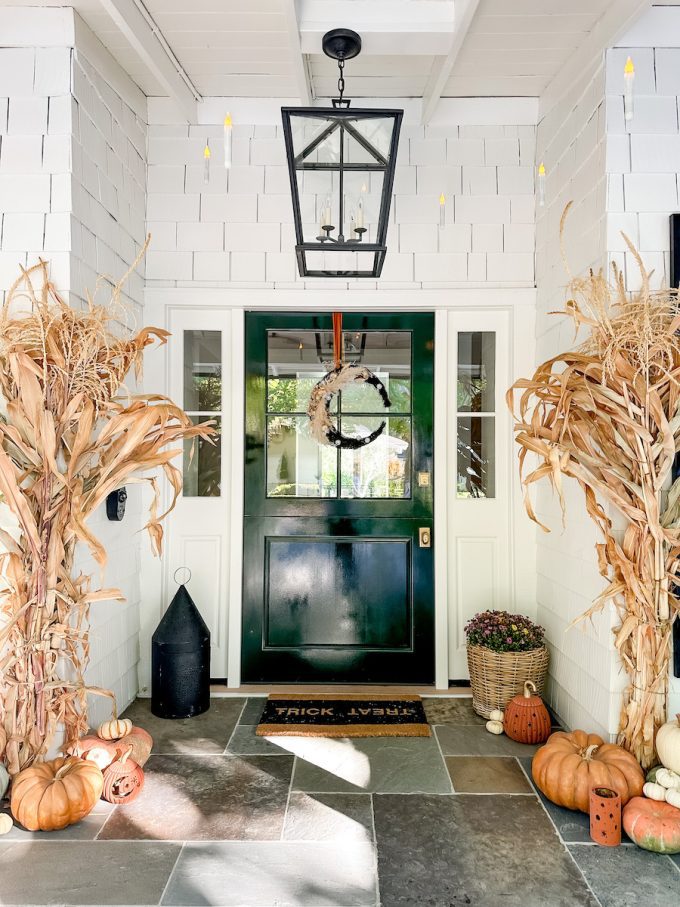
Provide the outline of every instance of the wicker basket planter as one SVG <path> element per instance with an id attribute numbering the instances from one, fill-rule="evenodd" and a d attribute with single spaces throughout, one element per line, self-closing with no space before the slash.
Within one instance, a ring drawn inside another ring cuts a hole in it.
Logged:
<path id="1" fill-rule="evenodd" d="M 473 699 L 473 708 L 480 715 L 488 719 L 492 710 L 499 709 L 504 710 L 509 700 L 522 693 L 525 680 L 531 680 L 536 686 L 538 695 L 542 695 L 549 661 L 549 652 L 545 646 L 526 652 L 495 652 L 482 646 L 468 645 L 467 656 Z"/>

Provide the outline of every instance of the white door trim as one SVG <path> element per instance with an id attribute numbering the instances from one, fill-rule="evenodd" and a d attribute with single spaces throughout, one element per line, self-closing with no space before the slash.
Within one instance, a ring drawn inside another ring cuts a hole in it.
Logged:
<path id="1" fill-rule="evenodd" d="M 314 293 L 295 290 L 196 288 L 148 288 L 145 295 L 150 310 L 156 313 L 165 310 L 165 324 L 169 324 L 172 311 L 191 310 L 197 313 L 212 310 L 229 311 L 231 319 L 230 351 L 231 355 L 230 427 L 225 424 L 223 438 L 230 438 L 228 631 L 228 679 L 230 688 L 241 686 L 242 582 L 243 578 L 244 454 L 245 432 L 244 418 L 245 368 L 244 328 L 246 310 L 269 310 L 282 312 L 349 310 L 376 311 L 432 311 L 435 316 L 435 363 L 434 466 L 435 624 L 435 687 L 444 690 L 448 685 L 449 592 L 448 483 L 456 464 L 448 443 L 448 415 L 451 394 L 448 355 L 449 311 L 456 310 L 498 312 L 523 326 L 532 321 L 524 315 L 534 311 L 536 294 L 533 289 L 515 287 L 474 289 L 458 288 L 435 290 L 386 290 L 372 293 L 327 289 L 321 298 Z M 534 338 L 525 336 L 521 345 L 523 359 L 531 356 Z M 142 663 L 140 675 L 145 677 L 145 667 Z M 513 522 L 513 512 L 507 516 Z"/>

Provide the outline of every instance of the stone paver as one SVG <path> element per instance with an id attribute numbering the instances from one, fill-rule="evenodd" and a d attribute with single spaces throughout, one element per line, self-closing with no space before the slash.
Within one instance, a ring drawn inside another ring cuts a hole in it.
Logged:
<path id="1" fill-rule="evenodd" d="M 282 831 L 293 763 L 292 757 L 250 756 L 207 756 L 152 756 L 145 767 L 146 781 L 143 793 L 136 801 L 123 808 L 117 809 L 100 834 L 99 839 L 211 840 L 278 840 Z"/>
<path id="2" fill-rule="evenodd" d="M 220 843 L 187 845 L 183 850 L 162 901 L 162 905 L 180 905 L 186 907 L 197 905 L 212 905 L 260 907 L 331 907 L 374 907 L 377 898 L 373 846 L 359 842 L 347 842 L 339 851 L 337 843 L 278 842 L 274 843 Z"/>

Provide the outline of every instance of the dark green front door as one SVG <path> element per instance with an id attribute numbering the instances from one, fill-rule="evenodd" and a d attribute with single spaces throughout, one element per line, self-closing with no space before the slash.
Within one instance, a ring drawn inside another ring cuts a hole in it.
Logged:
<path id="1" fill-rule="evenodd" d="M 361 383 L 339 394 L 334 415 L 343 434 L 363 438 L 385 421 L 387 425 L 378 440 L 355 451 L 320 445 L 310 436 L 307 408 L 310 391 L 333 360 L 331 314 L 246 314 L 246 421 L 242 680 L 246 682 L 433 683 L 434 677 L 433 546 L 427 546 L 432 530 L 434 316 L 430 314 L 343 314 L 344 361 L 366 366 L 383 381 L 393 405 L 386 411 L 375 388 Z"/>

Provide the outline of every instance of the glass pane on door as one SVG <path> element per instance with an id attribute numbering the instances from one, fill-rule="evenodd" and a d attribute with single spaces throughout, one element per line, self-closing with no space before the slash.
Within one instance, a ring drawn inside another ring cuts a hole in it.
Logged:
<path id="1" fill-rule="evenodd" d="M 267 497 L 335 497 L 337 492 L 337 458 L 335 448 L 320 444 L 310 435 L 308 415 L 268 415 L 267 420 Z"/>
<path id="2" fill-rule="evenodd" d="M 459 412 L 495 412 L 495 332 L 475 332 L 459 332 L 458 340 L 457 408 Z"/>
<path id="3" fill-rule="evenodd" d="M 221 417 L 199 416 L 190 416 L 193 425 L 211 421 L 214 433 L 210 440 L 202 438 L 189 439 L 184 442 L 183 471 L 183 486 L 182 493 L 184 497 L 219 497 L 221 493 Z"/>
<path id="4" fill-rule="evenodd" d="M 457 498 L 495 498 L 495 417 L 461 416 L 458 418 L 457 435 Z"/>
<path id="5" fill-rule="evenodd" d="M 221 410 L 222 400 L 221 331 L 189 330 L 184 332 L 184 409 L 189 412 L 217 412 Z"/>
<path id="6" fill-rule="evenodd" d="M 392 404 L 387 410 L 377 388 L 364 382 L 356 382 L 334 396 L 329 405 L 334 421 L 343 435 L 353 438 L 364 438 L 386 421 L 384 432 L 373 442 L 356 450 L 341 449 L 317 443 L 310 433 L 307 412 L 311 390 L 334 364 L 333 331 L 281 330 L 268 332 L 267 393 L 267 497 L 320 497 L 405 499 L 411 497 L 411 369 L 412 345 L 410 331 L 344 331 L 343 336 L 343 363 L 367 368 L 381 380 Z"/>
<path id="7" fill-rule="evenodd" d="M 341 498 L 410 498 L 411 452 L 411 418 L 405 417 L 383 419 L 379 417 L 345 417 L 342 421 L 342 433 L 353 437 L 364 437 L 378 427 L 383 420 L 387 423 L 383 433 L 372 443 L 356 450 L 343 450 L 341 456 Z"/>

